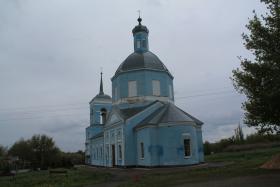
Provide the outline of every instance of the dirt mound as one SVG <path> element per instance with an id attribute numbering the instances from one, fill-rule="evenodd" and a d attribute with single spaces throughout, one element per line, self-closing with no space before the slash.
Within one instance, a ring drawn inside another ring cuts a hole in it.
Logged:
<path id="1" fill-rule="evenodd" d="M 261 168 L 266 169 L 280 169 L 280 154 L 273 157 L 273 158 L 262 165 Z"/>

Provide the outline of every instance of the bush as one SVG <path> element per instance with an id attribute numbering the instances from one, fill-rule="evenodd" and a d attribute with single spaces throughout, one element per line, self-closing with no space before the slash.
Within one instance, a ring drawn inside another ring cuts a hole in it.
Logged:
<path id="1" fill-rule="evenodd" d="M 6 175 L 10 174 L 11 170 L 10 166 L 8 162 L 8 161 L 2 159 L 1 161 L 0 159 L 0 177 L 2 175 Z"/>
<path id="2" fill-rule="evenodd" d="M 211 143 L 207 142 L 204 143 L 204 151 L 205 155 L 213 153 L 223 152 L 232 151 L 239 151 L 250 150 L 260 148 L 264 148 L 273 147 L 276 145 L 280 145 L 280 135 L 264 135 L 256 133 L 257 134 L 248 135 L 245 140 L 240 140 L 234 137 L 229 138 L 227 139 L 223 139 L 215 143 Z"/>

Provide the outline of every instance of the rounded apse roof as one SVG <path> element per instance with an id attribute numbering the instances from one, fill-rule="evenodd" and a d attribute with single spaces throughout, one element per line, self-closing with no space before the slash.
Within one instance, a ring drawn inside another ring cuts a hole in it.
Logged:
<path id="1" fill-rule="evenodd" d="M 128 56 L 124 62 L 120 65 L 115 74 L 115 76 L 116 76 L 122 73 L 131 71 L 135 70 L 139 70 L 144 69 L 149 70 L 162 71 L 167 73 L 172 77 L 173 77 L 166 67 L 156 55 L 149 51 L 148 51 L 144 53 L 139 53 L 135 52 Z"/>

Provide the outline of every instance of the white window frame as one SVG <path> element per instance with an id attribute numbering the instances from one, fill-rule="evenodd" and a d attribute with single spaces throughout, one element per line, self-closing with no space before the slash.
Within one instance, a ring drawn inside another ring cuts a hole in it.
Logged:
<path id="1" fill-rule="evenodd" d="M 137 81 L 128 81 L 128 97 L 137 97 Z"/>
<path id="2" fill-rule="evenodd" d="M 184 158 L 187 159 L 191 157 L 192 155 L 192 142 L 190 137 L 186 137 L 184 138 L 183 139 L 184 154 Z M 189 142 L 189 155 L 186 155 L 186 149 L 184 148 L 186 148 L 185 144 L 185 140 L 188 140 Z"/>
<path id="3" fill-rule="evenodd" d="M 158 80 L 152 80 L 152 88 L 153 96 L 160 96 L 161 94 L 161 88 L 160 81 Z"/>

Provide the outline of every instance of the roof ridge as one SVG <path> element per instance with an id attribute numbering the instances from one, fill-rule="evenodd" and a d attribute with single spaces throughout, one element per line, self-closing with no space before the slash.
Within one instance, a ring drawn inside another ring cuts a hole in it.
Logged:
<path id="1" fill-rule="evenodd" d="M 167 106 L 164 105 L 162 106 L 150 115 L 149 117 L 152 116 L 154 117 L 150 120 L 150 121 L 154 119 L 156 116 L 153 116 L 154 114 L 159 113 L 160 113 L 160 111 L 165 109 L 166 111 L 165 107 Z M 162 112 L 160 119 L 157 121 L 161 121 L 160 120 L 165 112 L 165 110 L 163 114 Z"/>
<path id="2" fill-rule="evenodd" d="M 175 105 L 174 106 L 186 115 L 196 122 L 197 122 L 202 125 L 203 123 L 204 125 L 204 123 L 193 116 L 189 114 L 180 108 Z"/>
<path id="3" fill-rule="evenodd" d="M 143 120 L 142 121 L 137 124 L 139 125 L 137 125 L 133 128 L 134 130 L 141 127 L 146 125 L 146 122 L 148 122 L 154 119 L 155 116 L 153 115 L 159 112 L 166 107 L 165 106 L 164 104 L 163 106 L 162 106 L 148 116 Z M 161 103 L 160 100 L 159 102 Z M 158 121 L 160 121 L 159 119 Z"/>
<path id="4" fill-rule="evenodd" d="M 167 112 L 170 106 L 170 103 L 166 104 L 165 104 L 164 108 L 165 106 L 165 111 L 164 112 L 159 120 L 160 123 L 162 120 L 165 116 L 165 115 Z"/>

